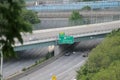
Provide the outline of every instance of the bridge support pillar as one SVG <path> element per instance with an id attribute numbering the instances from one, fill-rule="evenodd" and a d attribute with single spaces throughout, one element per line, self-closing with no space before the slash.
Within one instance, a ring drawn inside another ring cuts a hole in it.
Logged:
<path id="1" fill-rule="evenodd" d="M 56 46 L 52 45 L 50 46 L 48 46 L 48 53 L 50 53 L 54 51 L 54 47 Z"/>
<path id="2" fill-rule="evenodd" d="M 54 56 L 55 56 L 59 55 L 61 50 L 59 45 L 57 45 L 56 47 L 55 45 L 54 52 Z"/>
<path id="3" fill-rule="evenodd" d="M 54 51 L 54 56 L 61 55 L 63 55 L 65 52 L 70 46 L 71 45 L 67 45 L 63 44 L 64 45 L 59 45 L 55 46 Z"/>

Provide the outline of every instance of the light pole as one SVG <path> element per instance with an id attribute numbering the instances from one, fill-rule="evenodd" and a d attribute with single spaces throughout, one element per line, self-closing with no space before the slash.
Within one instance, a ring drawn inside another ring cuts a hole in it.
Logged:
<path id="1" fill-rule="evenodd" d="M 0 46 L 0 53 L 1 57 L 0 55 L 1 59 L 1 65 L 0 70 L 1 68 L 0 73 L 0 80 L 3 80 L 3 54 Z"/>

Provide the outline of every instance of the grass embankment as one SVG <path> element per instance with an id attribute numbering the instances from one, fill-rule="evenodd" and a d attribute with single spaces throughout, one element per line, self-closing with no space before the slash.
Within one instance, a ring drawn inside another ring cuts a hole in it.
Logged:
<path id="1" fill-rule="evenodd" d="M 77 76 L 77 80 L 120 80 L 120 30 L 116 30 L 118 31 L 114 31 L 106 37 L 102 43 L 92 50 L 92 51 L 89 56 L 87 61 L 83 67 L 79 70 Z"/>

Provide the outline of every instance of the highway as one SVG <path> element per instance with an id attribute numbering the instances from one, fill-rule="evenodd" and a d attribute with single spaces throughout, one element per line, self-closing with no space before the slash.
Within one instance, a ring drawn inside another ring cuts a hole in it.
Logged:
<path id="1" fill-rule="evenodd" d="M 21 51 L 18 53 L 17 54 L 19 58 L 20 59 L 16 59 L 10 60 L 6 62 L 4 62 L 3 69 L 3 73 L 5 74 L 3 74 L 5 79 L 12 76 L 16 74 L 19 74 L 23 68 L 26 68 L 30 66 L 36 62 L 34 61 L 36 61 L 43 57 L 48 51 L 47 49 L 49 48 L 45 47 L 43 48 L 39 48 L 23 51 Z M 94 47 L 95 45 L 99 44 L 102 40 L 103 39 L 99 39 L 95 40 L 83 41 L 79 43 L 76 44 L 79 44 L 73 47 L 75 48 L 71 47 L 74 49 L 70 49 L 76 52 L 80 55 L 81 55 L 81 51 L 90 49 Z M 66 55 L 66 58 L 71 57 L 69 56 L 67 57 Z M 70 52 L 72 52 L 71 50 Z M 73 56 L 72 54 L 71 56 Z"/>
<path id="2" fill-rule="evenodd" d="M 74 79 L 76 75 L 76 71 L 79 67 L 83 65 L 83 64 L 87 58 L 83 57 L 82 58 L 82 54 L 81 52 L 77 52 L 79 53 L 72 54 L 69 56 L 63 56 L 58 59 L 50 64 L 49 64 L 46 66 L 30 74 L 29 74 L 22 78 L 18 79 L 19 80 L 51 80 L 51 78 L 53 74 L 57 76 L 57 80 L 74 80 Z"/>
<path id="3" fill-rule="evenodd" d="M 4 62 L 3 69 L 3 74 L 4 78 L 10 77 L 11 76 L 15 74 L 19 74 L 17 73 L 22 72 L 20 71 L 24 68 L 26 68 L 34 64 L 35 62 L 36 61 L 45 56 L 45 55 L 48 51 L 48 48 L 46 47 L 42 48 L 38 48 L 29 50 L 22 51 L 17 53 L 18 57 L 18 59 L 14 59 L 10 60 Z"/>
<path id="4" fill-rule="evenodd" d="M 79 11 L 80 15 L 84 16 L 85 17 L 90 17 L 90 16 L 94 17 L 98 17 L 109 16 L 120 15 L 120 11 L 113 11 L 115 10 L 111 11 L 113 10 L 109 11 L 105 10 L 96 11 L 90 10 L 92 11 Z M 49 12 L 45 11 L 47 12 L 38 12 L 38 17 L 43 18 L 69 18 L 72 13 L 72 11 L 60 11 L 62 12 L 58 11 L 50 11 L 52 12 L 48 11 Z"/>
<path id="5" fill-rule="evenodd" d="M 70 22 L 68 18 L 40 18 L 41 22 L 42 23 L 34 25 L 33 29 L 36 30 L 47 29 L 60 28 L 70 26 L 72 26 L 72 24 L 70 24 Z M 119 16 L 108 16 L 104 17 L 98 17 L 100 18 L 96 17 L 83 18 L 85 22 L 83 25 L 86 25 L 88 20 L 89 20 L 88 24 L 93 24 L 97 23 L 108 22 L 112 21 L 119 20 L 120 18 Z"/>

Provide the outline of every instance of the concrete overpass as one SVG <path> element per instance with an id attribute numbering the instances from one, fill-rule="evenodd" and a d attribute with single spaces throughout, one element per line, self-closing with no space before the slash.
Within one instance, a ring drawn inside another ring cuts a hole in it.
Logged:
<path id="1" fill-rule="evenodd" d="M 113 30 L 120 28 L 120 21 L 114 21 L 112 22 L 108 22 L 104 23 L 94 24 L 79 26 L 75 26 L 63 28 L 59 28 L 51 29 L 43 30 L 33 31 L 33 34 L 27 34 L 23 35 L 24 43 L 23 45 L 22 45 L 18 43 L 15 44 L 14 49 L 16 51 L 28 49 L 39 47 L 54 45 L 57 47 L 55 47 L 55 51 L 58 55 L 60 51 L 61 53 L 61 48 L 63 47 L 59 47 L 62 45 L 59 46 L 58 41 L 58 36 L 59 32 L 64 32 L 68 35 L 70 35 L 74 37 L 75 41 L 76 42 L 80 42 L 78 41 L 93 39 L 98 38 L 102 38 L 107 34 L 111 32 Z"/>

